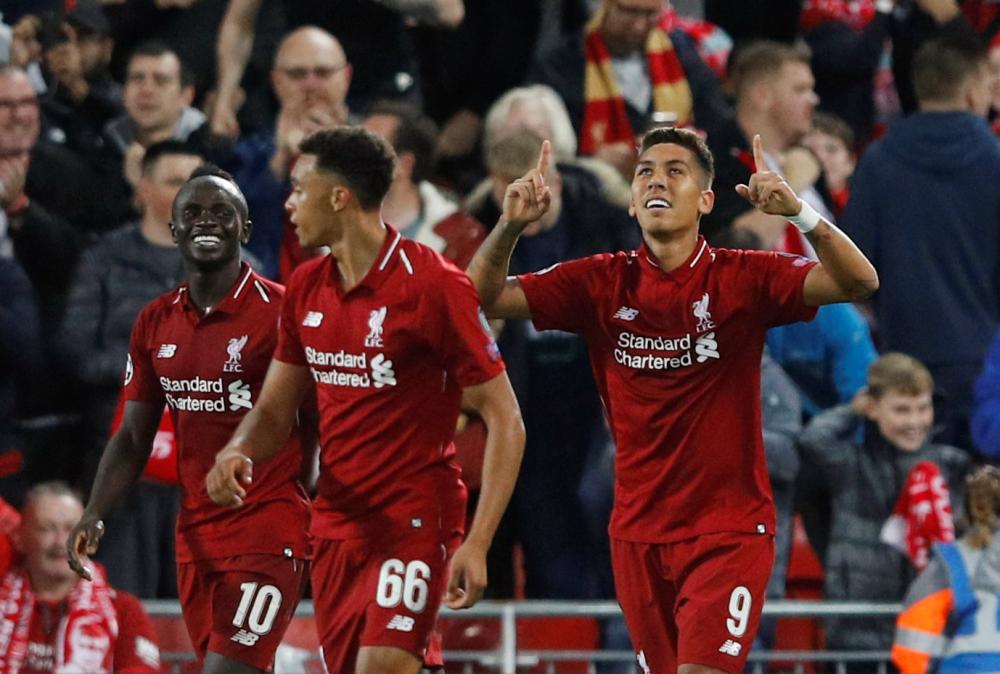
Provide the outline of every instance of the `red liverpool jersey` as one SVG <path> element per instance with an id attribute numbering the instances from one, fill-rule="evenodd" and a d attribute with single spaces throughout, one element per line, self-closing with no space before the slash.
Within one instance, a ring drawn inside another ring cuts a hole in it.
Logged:
<path id="1" fill-rule="evenodd" d="M 634 252 L 598 255 L 519 277 L 537 329 L 559 329 L 582 334 L 588 345 L 592 366 L 617 444 L 615 502 L 610 531 L 615 538 L 637 542 L 664 543 L 715 532 L 774 533 L 774 511 L 763 449 L 760 396 L 760 364 L 766 329 L 776 325 L 813 318 L 816 309 L 803 305 L 802 292 L 805 275 L 814 263 L 803 258 L 773 253 L 712 249 L 700 237 L 694 252 L 678 269 L 664 273 L 644 246 Z"/>
<path id="2" fill-rule="evenodd" d="M 309 508 L 306 495 L 298 480 L 303 453 L 296 432 L 270 462 L 254 466 L 254 479 L 242 507 L 235 509 L 215 505 L 206 493 L 205 476 L 214 464 L 215 457 L 258 397 L 276 343 L 283 288 L 257 275 L 245 263 L 237 281 L 222 303 L 203 316 L 190 300 L 186 284 L 152 301 L 141 311 L 133 329 L 124 391 L 125 399 L 160 405 L 167 404 L 173 420 L 178 448 L 178 475 L 184 495 L 177 525 L 177 561 L 184 562 L 256 553 L 282 554 L 299 558 L 307 557 Z"/>
<path id="3" fill-rule="evenodd" d="M 463 387 L 481 384 L 502 373 L 504 365 L 480 309 L 477 293 L 465 275 L 431 249 L 402 237 L 392 227 L 370 271 L 354 289 L 344 292 L 335 258 L 330 256 L 302 264 L 291 278 L 283 311 L 276 359 L 308 369 L 315 383 L 320 417 L 321 467 L 311 533 L 325 539 L 365 538 L 392 531 L 454 531 L 463 528 L 465 496 L 452 443 Z"/>

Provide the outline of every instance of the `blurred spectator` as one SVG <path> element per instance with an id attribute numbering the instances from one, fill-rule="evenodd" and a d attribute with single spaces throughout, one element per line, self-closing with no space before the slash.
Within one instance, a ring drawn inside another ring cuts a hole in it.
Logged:
<path id="1" fill-rule="evenodd" d="M 352 80 L 352 69 L 339 42 L 329 33 L 314 27 L 303 27 L 284 37 L 275 57 L 272 80 L 280 107 L 274 131 L 261 132 L 242 139 L 235 146 L 232 159 L 223 167 L 232 172 L 246 197 L 254 223 L 254 235 L 247 249 L 262 262 L 262 272 L 270 278 L 285 278 L 299 262 L 310 256 L 300 248 L 291 223 L 286 221 L 284 202 L 290 190 L 288 179 L 290 168 L 298 154 L 298 145 L 304 137 L 315 131 L 348 122 L 347 92 Z"/>
<path id="2" fill-rule="evenodd" d="M 577 139 L 565 105 L 553 88 L 538 84 L 509 90 L 493 103 L 485 117 L 483 145 L 485 149 L 492 147 L 500 140 L 524 131 L 529 131 L 551 142 L 555 161 L 563 165 L 570 164 L 585 169 L 598 180 L 602 194 L 607 200 L 626 211 L 631 200 L 630 185 L 617 170 L 599 159 L 577 156 Z M 482 195 L 478 192 L 485 185 L 481 184 L 469 197 L 469 201 L 477 201 Z"/>
<path id="3" fill-rule="evenodd" d="M 13 503 L 21 503 L 25 484 L 21 471 L 23 458 L 15 424 L 22 416 L 27 397 L 32 387 L 32 378 L 37 375 L 40 353 L 40 333 L 38 311 L 34 294 L 29 281 L 19 263 L 11 255 L 9 242 L 4 235 L 0 235 L 0 303 L 0 498 Z"/>
<path id="4" fill-rule="evenodd" d="M 973 384 L 989 345 L 1000 324 L 1000 192 L 995 187 L 1000 170 L 1000 146 L 985 119 L 990 99 L 990 74 L 984 49 L 974 41 L 944 37 L 924 44 L 914 61 L 914 79 L 922 111 L 893 125 L 885 138 L 871 145 L 859 161 L 843 222 L 844 229 L 873 262 L 885 284 L 874 300 L 882 348 L 909 353 L 928 365 L 947 401 L 944 432 L 938 438 L 970 447 L 968 426 Z"/>
<path id="5" fill-rule="evenodd" d="M 734 190 L 737 184 L 746 184 L 754 170 L 750 144 L 754 135 L 759 134 L 767 151 L 765 156 L 769 169 L 784 175 L 800 197 L 831 222 L 834 218 L 816 184 L 820 176 L 820 167 L 817 161 L 806 153 L 790 153 L 812 127 L 813 112 L 818 102 L 815 91 L 808 47 L 800 44 L 793 46 L 764 41 L 741 48 L 730 68 L 730 77 L 735 88 L 736 115 L 717 126 L 708 128 L 708 143 L 716 160 L 713 190 L 716 195 L 714 209 L 702 218 L 700 229 L 709 240 L 727 227 L 744 227 L 752 230 L 761 238 L 765 249 L 782 251 L 814 257 L 811 247 L 799 230 L 782 218 L 768 215 L 754 208 Z"/>
<path id="6" fill-rule="evenodd" d="M 815 112 L 813 119 L 813 127 L 802 140 L 802 145 L 814 153 L 820 162 L 832 202 L 833 213 L 837 219 L 841 217 L 849 196 L 849 182 L 856 165 L 855 136 L 849 125 L 838 117 L 829 113 Z"/>
<path id="7" fill-rule="evenodd" d="M 143 213 L 140 221 L 110 233 L 85 252 L 76 275 L 60 337 L 61 357 L 79 384 L 84 423 L 77 471 L 83 484 L 88 484 L 94 473 L 116 408 L 134 319 L 146 303 L 179 284 L 184 272 L 170 232 L 171 205 L 180 187 L 203 160 L 194 149 L 178 141 L 168 140 L 153 144 L 145 154 L 136 192 Z M 180 500 L 175 485 L 143 480 L 131 491 L 126 507 L 118 509 L 109 521 L 109 534 L 101 548 L 101 559 L 107 562 L 109 578 L 115 584 L 142 597 L 176 597 L 173 526 Z M 123 563 L 119 560 L 137 560 L 133 563 Z"/>
<path id="8" fill-rule="evenodd" d="M 404 102 L 381 101 L 376 103 L 368 112 L 362 123 L 365 128 L 389 140 L 397 156 L 396 171 L 392 185 L 382 204 L 382 217 L 407 237 L 430 247 L 462 269 L 466 267 L 486 235 L 484 226 L 428 181 L 433 172 L 434 149 L 437 138 L 437 130 L 433 122 L 412 105 Z"/>
<path id="9" fill-rule="evenodd" d="M 595 156 L 613 165 L 624 175 L 631 176 L 636 157 L 635 140 L 655 118 L 670 121 L 680 126 L 694 125 L 710 129 L 729 114 L 717 79 L 699 55 L 690 37 L 680 29 L 669 30 L 668 4 L 660 0 L 603 0 L 583 33 L 572 36 L 554 51 L 540 57 L 533 76 L 536 81 L 550 85 L 565 101 L 578 136 L 580 154 Z"/>
<path id="10" fill-rule="evenodd" d="M 253 92 L 241 91 L 241 83 L 250 84 L 243 79 L 261 36 L 273 31 L 276 24 L 286 30 L 294 30 L 307 26 L 317 27 L 334 35 L 346 53 L 345 60 L 353 64 L 355 75 L 349 101 L 352 107 L 363 110 L 374 101 L 383 98 L 415 100 L 419 96 L 416 65 L 410 36 L 405 28 L 408 22 L 419 22 L 450 28 L 458 26 L 466 15 L 463 0 L 340 0 L 335 6 L 310 0 L 288 0 L 266 3 L 261 0 L 230 0 L 218 34 L 216 99 L 212 108 L 211 129 L 218 135 L 236 137 L 240 131 L 237 115 L 248 96 L 254 100 Z M 277 16 L 264 17 L 267 10 L 277 10 Z M 250 81 L 259 80 L 251 68 Z"/>
<path id="11" fill-rule="evenodd" d="M 899 601 L 914 575 L 914 564 L 898 549 L 882 541 L 882 532 L 910 479 L 911 471 L 923 462 L 932 462 L 949 487 L 952 499 L 959 504 L 964 476 L 970 462 L 966 451 L 929 442 L 934 415 L 932 396 L 934 384 L 930 372 L 918 361 L 901 353 L 885 354 L 869 368 L 867 389 L 858 395 L 852 404 L 839 406 L 814 417 L 799 438 L 804 460 L 819 468 L 827 478 L 833 500 L 833 518 L 829 547 L 825 556 L 825 595 L 827 599 Z M 853 618 L 828 620 L 826 635 L 827 647 L 833 650 L 886 650 L 892 642 L 892 621 Z"/>
<path id="12" fill-rule="evenodd" d="M 160 671 L 159 649 L 152 622 L 139 601 L 133 596 L 112 588 L 99 567 L 95 568 L 93 582 L 84 582 L 67 566 L 65 546 L 67 536 L 82 514 L 83 506 L 78 496 L 62 483 L 50 482 L 37 485 L 30 491 L 14 541 L 22 560 L 0 579 L 0 601 L 4 607 L 3 622 L 5 628 L 0 636 L 0 659 L 10 671 L 27 673 L 58 672 L 147 674 Z"/>
<path id="13" fill-rule="evenodd" d="M 138 46 L 132 53 L 128 61 L 124 91 L 124 103 L 126 114 L 110 122 L 105 129 L 112 153 L 123 160 L 122 170 L 125 180 L 134 188 L 141 174 L 142 157 L 146 149 L 154 143 L 170 139 L 189 142 L 205 149 L 209 147 L 206 116 L 191 106 L 195 94 L 190 72 L 183 65 L 179 56 L 164 43 L 150 42 Z"/>
<path id="14" fill-rule="evenodd" d="M 796 446 L 796 441 L 802 428 L 802 411 L 799 393 L 795 384 L 775 361 L 765 352 L 761 365 L 762 429 L 768 470 L 776 511 L 775 562 L 766 592 L 768 599 L 779 599 L 785 596 L 787 571 L 791 552 L 795 498 L 795 484 L 801 463 Z M 773 622 L 766 631 L 773 633 Z"/>
<path id="15" fill-rule="evenodd" d="M 42 110 L 48 138 L 64 145 L 83 159 L 100 152 L 103 142 L 103 129 L 110 120 L 122 114 L 122 87 L 110 77 L 109 67 L 113 44 L 109 25 L 97 0 L 78 0 L 71 11 L 52 15 L 42 24 L 41 38 L 48 90 L 42 101 Z"/>
<path id="16" fill-rule="evenodd" d="M 506 588 L 507 597 L 512 591 L 510 550 L 502 545 L 520 541 L 524 554 L 526 596 L 534 598 L 591 598 L 611 595 L 612 587 L 600 587 L 602 564 L 609 565 L 606 530 L 609 509 L 599 513 L 581 503 L 577 492 L 598 489 L 580 483 L 591 453 L 604 452 L 609 440 L 585 345 L 579 337 L 558 331 L 536 332 L 528 321 L 507 321 L 498 340 L 521 408 L 528 438 L 521 471 L 498 541 L 491 552 L 490 582 L 494 592 Z M 635 248 L 638 244 L 638 226 L 625 212 L 600 200 L 597 182 L 587 172 L 552 161 L 546 180 L 552 191 L 552 204 L 545 216 L 527 228 L 511 262 L 511 274 L 597 253 Z M 469 209 L 491 226 L 497 220 L 504 191 L 509 182 L 535 165 L 543 141 L 533 133 L 524 131 L 496 141 L 486 152 L 493 190 Z M 599 532 L 603 541 L 590 541 L 589 531 Z M 612 476 L 605 471 L 597 477 L 610 482 Z M 587 522 L 587 514 L 598 521 Z"/>
<path id="17" fill-rule="evenodd" d="M 993 460 L 1000 460 L 1000 332 L 998 332 L 986 357 L 983 369 L 975 385 L 971 427 L 971 431 L 976 450 Z"/>
<path id="18" fill-rule="evenodd" d="M 905 602 L 906 606 L 897 619 L 896 637 L 892 650 L 892 661 L 902 674 L 962 674 L 995 670 L 1000 653 L 1000 628 L 997 624 L 997 604 L 1000 588 L 996 581 L 1000 573 L 1000 469 L 986 465 L 970 476 L 967 482 L 970 529 L 962 539 L 953 544 L 943 544 L 938 547 L 931 563 L 909 588 Z"/>
<path id="19" fill-rule="evenodd" d="M 14 254 L 25 270 L 37 294 L 45 334 L 49 334 L 61 315 L 67 288 L 79 251 L 81 234 L 56 213 L 75 210 L 69 201 L 86 202 L 96 197 L 93 192 L 75 191 L 84 188 L 84 182 L 77 179 L 72 158 L 61 148 L 45 141 L 39 141 L 40 117 L 37 96 L 26 73 L 16 66 L 0 66 L 0 207 L 0 229 L 5 247 L 13 246 Z"/>
<path id="20" fill-rule="evenodd" d="M 931 38 L 940 37 L 960 40 L 967 40 L 975 36 L 975 31 L 963 14 L 960 0 L 897 0 L 896 23 L 892 37 L 893 46 L 892 63 L 893 74 L 902 110 L 908 114 L 922 108 L 915 80 L 916 54 L 922 45 Z M 981 4 L 978 0 L 963 0 L 970 7 Z"/>
<path id="21" fill-rule="evenodd" d="M 802 34 L 812 51 L 812 69 L 816 79 L 816 90 L 823 108 L 845 120 L 862 143 L 868 140 L 875 120 L 874 89 L 876 71 L 883 57 L 893 23 L 892 13 L 897 0 L 805 0 L 799 20 Z"/>

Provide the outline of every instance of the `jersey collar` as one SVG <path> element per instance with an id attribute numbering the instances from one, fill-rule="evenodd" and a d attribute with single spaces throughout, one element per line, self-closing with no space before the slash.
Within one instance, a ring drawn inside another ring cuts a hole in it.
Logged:
<path id="1" fill-rule="evenodd" d="M 360 288 L 364 287 L 374 291 L 378 289 L 393 270 L 398 258 L 406 259 L 401 247 L 404 236 L 390 225 L 385 224 L 387 234 L 372 266 L 358 284 L 347 293 L 344 293 L 337 261 L 332 254 L 328 256 L 331 267 L 330 274 L 331 281 L 342 295 L 353 293 Z"/>
<path id="2" fill-rule="evenodd" d="M 669 272 L 664 272 L 644 241 L 637 252 L 642 269 L 648 273 L 653 273 L 667 278 L 682 286 L 703 266 L 709 264 L 714 257 L 714 252 L 703 236 L 699 235 L 694 249 L 690 256 L 679 267 Z"/>
<path id="3" fill-rule="evenodd" d="M 219 312 L 231 314 L 237 313 L 247 298 L 257 295 L 266 303 L 270 303 L 273 299 L 270 291 L 260 280 L 246 261 L 241 263 L 240 272 L 235 282 L 221 302 L 201 317 L 209 316 Z M 190 298 L 189 283 L 185 282 L 178 289 L 173 303 L 181 305 L 183 309 L 191 311 L 200 316 L 200 310 L 195 306 Z"/>

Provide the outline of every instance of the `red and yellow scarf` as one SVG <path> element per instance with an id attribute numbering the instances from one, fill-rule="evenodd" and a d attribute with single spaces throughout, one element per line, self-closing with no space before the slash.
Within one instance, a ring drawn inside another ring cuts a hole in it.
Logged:
<path id="1" fill-rule="evenodd" d="M 587 26 L 585 41 L 585 107 L 580 139 L 580 153 L 590 155 L 603 145 L 622 141 L 631 143 L 635 141 L 636 132 L 631 126 L 623 98 L 618 87 L 609 52 L 599 31 L 603 18 L 603 10 L 598 10 Z M 677 126 L 683 126 L 693 122 L 693 100 L 690 87 L 667 31 L 669 16 L 665 15 L 658 26 L 649 33 L 645 48 L 653 91 L 653 110 L 671 112 L 677 114 Z"/>

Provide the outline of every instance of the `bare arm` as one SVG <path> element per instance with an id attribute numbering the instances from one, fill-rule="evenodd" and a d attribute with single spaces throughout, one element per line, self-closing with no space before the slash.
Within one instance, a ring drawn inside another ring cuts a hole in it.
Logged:
<path id="1" fill-rule="evenodd" d="M 520 235 L 527 225 L 541 217 L 548 210 L 551 199 L 549 188 L 545 185 L 544 176 L 547 170 L 551 151 L 549 141 L 544 141 L 537 166 L 526 174 L 509 185 L 505 194 L 501 218 L 470 262 L 467 272 L 480 296 L 485 313 L 491 318 L 516 319 L 530 319 L 530 309 L 522 288 L 515 278 L 507 276 L 513 250 Z"/>
<path id="2" fill-rule="evenodd" d="M 130 488 L 139 478 L 147 462 L 163 411 L 162 405 L 128 400 L 125 405 L 121 427 L 108 443 L 102 456 L 91 492 L 91 496 L 79 522 L 70 533 L 67 543 L 69 565 L 81 577 L 91 580 L 90 570 L 84 566 L 82 558 L 94 554 L 104 533 L 103 517 L 122 500 Z"/>
<path id="3" fill-rule="evenodd" d="M 519 408 L 507 375 L 503 373 L 482 384 L 463 389 L 463 401 L 477 411 L 487 426 L 487 437 L 480 495 L 474 519 L 465 541 L 453 556 L 446 596 L 446 604 L 452 608 L 465 608 L 473 605 L 480 597 L 486 585 L 486 556 L 497 527 L 513 491 L 523 454 L 525 434 Z"/>
<path id="4" fill-rule="evenodd" d="M 244 416 L 227 445 L 217 453 L 214 466 L 206 477 L 206 486 L 209 495 L 216 504 L 226 506 L 240 506 L 246 495 L 245 487 L 252 483 L 253 462 L 267 462 L 283 447 L 293 428 L 298 412 L 312 384 L 307 368 L 272 359 L 256 406 Z"/>
<path id="5" fill-rule="evenodd" d="M 439 25 L 446 28 L 456 28 L 462 21 L 464 17 L 464 0 L 374 0 L 389 9 L 417 20 L 433 25 Z"/>
<path id="6" fill-rule="evenodd" d="M 256 20 L 260 10 L 262 0 L 230 0 L 219 31 L 217 50 L 217 69 L 216 98 L 210 122 L 213 133 L 233 138 L 240 133 L 235 114 L 239 107 L 237 103 L 239 86 L 250 58 L 254 40 Z"/>
<path id="7" fill-rule="evenodd" d="M 813 306 L 866 299 L 878 289 L 879 282 L 876 270 L 856 245 L 835 226 L 820 217 L 819 224 L 805 235 L 815 248 L 820 261 L 807 275 L 804 283 L 803 298 L 806 305 Z M 769 171 L 758 171 L 752 175 L 748 185 L 738 185 L 736 190 L 756 207 L 765 213 L 793 218 L 801 213 L 804 206 L 784 179 L 776 173 Z M 766 167 L 761 139 L 758 134 L 753 141 L 754 159 L 757 167 Z"/>

